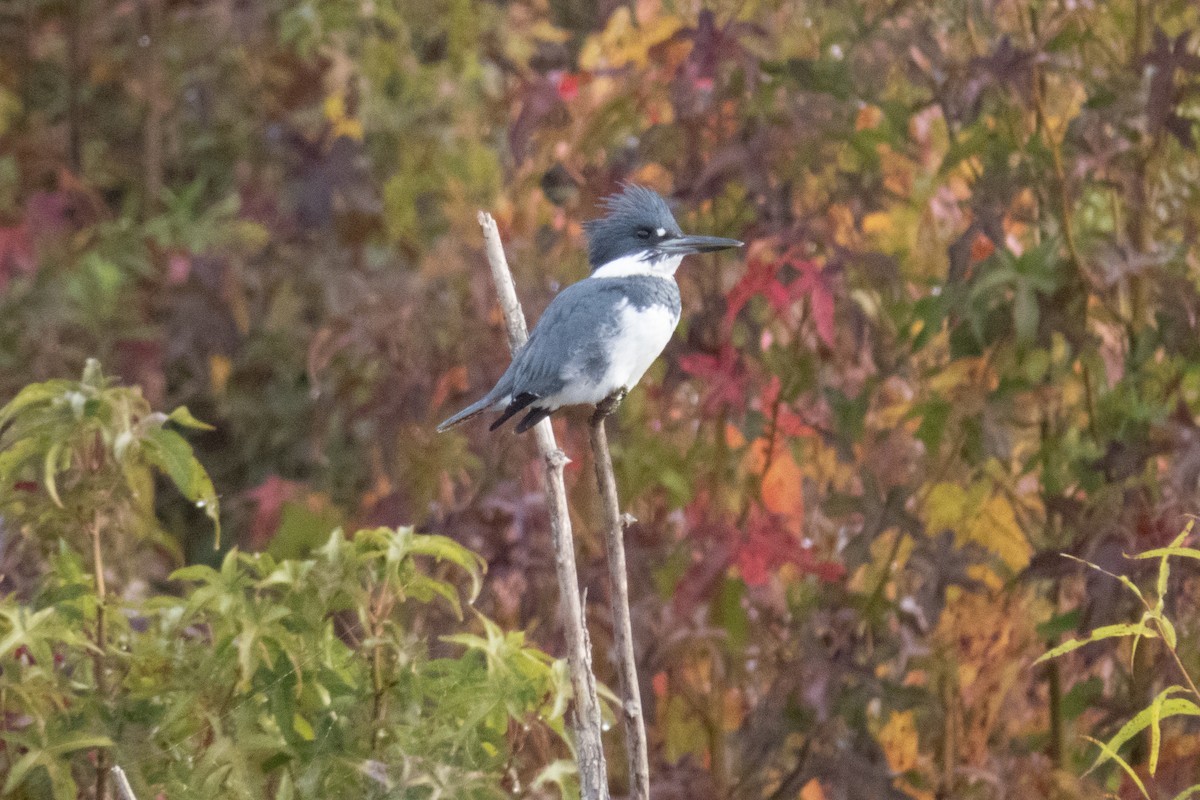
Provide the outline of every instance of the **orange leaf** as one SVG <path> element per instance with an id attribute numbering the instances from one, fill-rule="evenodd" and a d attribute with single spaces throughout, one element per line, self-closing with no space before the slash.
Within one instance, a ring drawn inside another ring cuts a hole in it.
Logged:
<path id="1" fill-rule="evenodd" d="M 801 790 L 799 796 L 799 800 L 826 800 L 826 796 L 821 785 L 817 779 L 813 777 Z"/>
<path id="2" fill-rule="evenodd" d="M 735 426 L 731 423 L 726 425 L 725 436 L 725 440 L 726 446 L 732 449 L 740 449 L 746 445 L 746 440 L 742 432 Z"/>
<path id="3" fill-rule="evenodd" d="M 444 403 L 451 391 L 458 393 L 464 392 L 469 388 L 467 370 L 465 366 L 461 365 L 450 368 L 438 379 L 431 397 L 431 408 L 438 408 Z"/>
<path id="4" fill-rule="evenodd" d="M 884 115 L 881 109 L 877 106 L 865 104 L 859 110 L 856 116 L 855 125 L 856 131 L 860 131 L 877 128 L 883 121 Z"/>
<path id="5" fill-rule="evenodd" d="M 995 246 L 991 239 L 982 233 L 977 233 L 971 244 L 970 257 L 970 263 L 975 264 L 988 258 L 995 250 Z"/>
<path id="6" fill-rule="evenodd" d="M 786 521 L 790 530 L 795 533 L 799 532 L 804 517 L 803 476 L 799 467 L 786 448 L 782 449 L 777 447 L 772 460 L 763 478 L 762 487 L 762 499 L 767 509 L 773 513 L 781 515 Z"/>

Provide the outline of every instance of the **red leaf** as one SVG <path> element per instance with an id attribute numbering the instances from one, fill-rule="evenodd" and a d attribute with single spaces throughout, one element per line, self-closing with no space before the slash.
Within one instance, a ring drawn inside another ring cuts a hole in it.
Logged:
<path id="1" fill-rule="evenodd" d="M 258 551 L 267 545 L 278 529 L 284 504 L 298 496 L 302 487 L 299 483 L 283 479 L 276 475 L 271 475 L 260 485 L 247 491 L 246 495 L 257 504 L 251 525 L 249 548 Z"/>
<path id="2" fill-rule="evenodd" d="M 833 347 L 835 342 L 834 319 L 834 302 L 832 294 L 821 283 L 812 292 L 809 297 L 813 316 L 818 335 L 827 346 Z"/>
<path id="3" fill-rule="evenodd" d="M 70 195 L 64 191 L 40 191 L 31 195 L 25 204 L 25 219 L 31 236 L 36 238 L 61 232 L 68 229 L 72 204 Z"/>
<path id="4" fill-rule="evenodd" d="M 581 81 L 578 75 L 564 72 L 559 77 L 557 81 L 557 91 L 558 95 L 563 101 L 570 102 L 578 97 Z"/>
<path id="5" fill-rule="evenodd" d="M 17 274 L 31 274 L 36 266 L 33 254 L 32 242 L 28 224 L 24 223 L 10 227 L 0 227 L 0 292 L 4 289 L 11 278 Z"/>
<path id="6" fill-rule="evenodd" d="M 777 279 L 778 270 L 784 262 L 778 261 L 770 262 L 754 258 L 749 261 L 745 274 L 726 295 L 726 304 L 725 323 L 728 328 L 741 310 L 751 298 L 761 294 L 767 296 L 768 300 L 777 311 L 786 308 L 790 300 L 787 289 Z"/>
<path id="7" fill-rule="evenodd" d="M 706 541 L 701 557 L 688 569 L 675 588 L 673 602 L 676 612 L 682 617 L 689 617 L 697 606 L 711 597 L 714 588 L 725 574 L 734 553 L 728 541 L 731 537 L 727 533 L 721 541 Z M 700 539 L 713 539 L 712 535 L 700 533 Z"/>
<path id="8" fill-rule="evenodd" d="M 174 252 L 168 258 L 168 267 L 167 276 L 169 284 L 175 286 L 183 284 L 188 278 L 190 274 L 192 266 L 192 261 L 189 254 L 181 252 Z"/>
<path id="9" fill-rule="evenodd" d="M 741 359 L 740 353 L 730 345 L 724 344 L 717 355 L 695 353 L 680 357 L 678 364 L 684 371 L 693 376 L 704 380 L 709 384 L 701 406 L 706 413 L 713 413 L 725 403 L 737 409 L 745 406 L 749 378 Z"/>
<path id="10" fill-rule="evenodd" d="M 736 561 L 740 575 L 747 586 L 755 587 L 765 585 L 769 579 L 770 574 L 767 554 L 764 550 L 748 546 L 742 546 L 737 550 Z"/>
<path id="11" fill-rule="evenodd" d="M 818 262 L 801 257 L 798 247 L 792 247 L 780 257 L 772 261 L 752 258 L 744 275 L 726 296 L 726 312 L 724 320 L 727 329 L 752 297 L 760 295 L 765 297 L 772 309 L 779 314 L 786 312 L 796 301 L 808 298 L 818 335 L 824 344 L 832 347 L 834 343 L 834 298 L 827 284 L 822 267 Z M 779 273 L 785 265 L 798 274 L 786 286 L 779 278 Z"/>
<path id="12" fill-rule="evenodd" d="M 769 578 L 771 573 L 786 564 L 791 564 L 804 574 L 812 574 L 827 582 L 839 580 L 844 574 L 844 567 L 838 563 L 819 559 L 772 514 L 757 508 L 752 511 L 748 529 L 735 554 L 735 559 L 742 577 L 748 586 L 762 586 Z"/>
<path id="13" fill-rule="evenodd" d="M 816 435 L 816 431 L 798 414 L 779 398 L 782 386 L 781 379 L 776 375 L 772 375 L 760 396 L 759 410 L 767 417 L 774 417 L 774 428 L 777 447 L 788 437 L 808 437 Z"/>

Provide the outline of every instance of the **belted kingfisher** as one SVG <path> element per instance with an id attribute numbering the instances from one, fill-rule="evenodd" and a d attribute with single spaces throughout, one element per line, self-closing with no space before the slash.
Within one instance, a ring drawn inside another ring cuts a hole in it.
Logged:
<path id="1" fill-rule="evenodd" d="M 484 397 L 442 422 L 437 429 L 440 433 L 489 409 L 504 410 L 488 429 L 494 430 L 522 410 L 530 409 L 515 428 L 521 434 L 563 406 L 619 401 L 639 380 L 664 349 L 680 319 L 681 301 L 674 274 L 685 255 L 743 246 L 737 239 L 684 235 L 663 198 L 652 190 L 628 184 L 622 192 L 603 201 L 608 215 L 585 223 L 591 272 L 587 278 L 569 286 L 553 298 L 527 340 L 494 387 Z"/>

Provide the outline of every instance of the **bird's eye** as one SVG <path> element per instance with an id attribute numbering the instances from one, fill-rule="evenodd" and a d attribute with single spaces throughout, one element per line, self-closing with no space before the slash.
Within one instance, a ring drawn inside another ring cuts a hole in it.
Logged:
<path id="1" fill-rule="evenodd" d="M 642 228 L 637 230 L 637 234 L 638 238 L 645 240 L 651 238 L 652 232 L 646 228 Z"/>

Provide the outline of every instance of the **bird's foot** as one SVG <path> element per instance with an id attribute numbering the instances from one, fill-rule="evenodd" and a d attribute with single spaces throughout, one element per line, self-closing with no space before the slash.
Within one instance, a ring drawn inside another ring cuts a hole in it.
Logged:
<path id="1" fill-rule="evenodd" d="M 596 404 L 596 410 L 591 421 L 593 425 L 602 423 L 605 418 L 614 413 L 628 393 L 626 388 L 621 388 Z"/>

